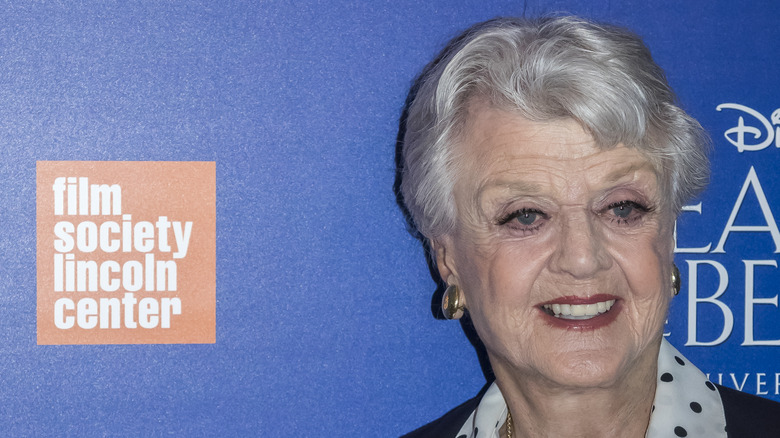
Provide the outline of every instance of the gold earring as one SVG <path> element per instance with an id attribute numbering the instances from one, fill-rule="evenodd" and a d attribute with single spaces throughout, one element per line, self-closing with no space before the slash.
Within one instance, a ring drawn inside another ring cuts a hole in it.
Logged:
<path id="1" fill-rule="evenodd" d="M 681 287 L 681 277 L 680 272 L 677 266 L 673 262 L 671 278 L 673 297 L 679 294 Z"/>
<path id="2" fill-rule="evenodd" d="M 442 299 L 442 311 L 445 318 L 450 319 L 459 319 L 463 316 L 465 309 L 463 302 L 462 292 L 457 285 L 452 284 L 447 286 Z"/>

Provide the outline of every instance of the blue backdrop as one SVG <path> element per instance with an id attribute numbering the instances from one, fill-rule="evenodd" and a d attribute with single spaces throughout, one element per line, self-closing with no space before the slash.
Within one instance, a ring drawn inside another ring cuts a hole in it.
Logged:
<path id="1" fill-rule="evenodd" d="M 780 133 L 771 132 L 780 125 L 778 72 L 780 48 L 780 3 L 768 1 L 500 1 L 498 0 L 177 2 L 143 1 L 4 2 L 0 19 L 0 196 L 0 324 L 3 336 L 0 358 L 0 430 L 13 436 L 396 436 L 436 417 L 477 392 L 484 382 L 475 354 L 457 323 L 433 320 L 429 301 L 434 288 L 418 243 L 408 234 L 392 193 L 394 144 L 398 119 L 411 79 L 448 39 L 473 22 L 501 15 L 533 15 L 563 11 L 627 26 L 645 38 L 687 110 L 711 132 L 714 142 L 712 183 L 698 210 L 686 212 L 678 225 L 678 262 L 685 282 L 669 316 L 668 339 L 716 381 L 780 401 L 780 346 L 780 310 L 777 306 L 778 285 L 776 224 L 765 206 L 780 218 Z M 36 346 L 35 160 L 128 160 L 215 161 L 217 170 L 217 336 L 215 345 Z M 746 231 L 734 226 L 764 227 Z"/>

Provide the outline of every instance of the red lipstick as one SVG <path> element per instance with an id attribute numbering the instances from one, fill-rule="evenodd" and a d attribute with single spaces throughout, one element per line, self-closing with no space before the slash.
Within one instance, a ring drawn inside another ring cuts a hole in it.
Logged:
<path id="1" fill-rule="evenodd" d="M 605 294 L 599 294 L 587 297 L 573 296 L 560 297 L 542 304 L 538 306 L 545 323 L 557 328 L 580 331 L 595 330 L 610 324 L 615 319 L 622 309 L 622 301 L 616 296 Z"/>

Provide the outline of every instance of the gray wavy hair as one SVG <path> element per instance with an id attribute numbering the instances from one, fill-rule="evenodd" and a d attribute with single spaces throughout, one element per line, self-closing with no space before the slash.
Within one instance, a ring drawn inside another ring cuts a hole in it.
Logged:
<path id="1" fill-rule="evenodd" d="M 639 37 L 624 29 L 593 23 L 574 17 L 548 17 L 539 19 L 500 18 L 477 24 L 453 39 L 417 78 L 411 92 L 399 134 L 398 173 L 401 205 L 406 208 L 415 228 L 426 238 L 431 239 L 450 233 L 456 224 L 456 210 L 452 193 L 459 163 L 452 146 L 462 137 L 469 105 L 477 98 L 533 121 L 547 121 L 569 117 L 578 121 L 603 149 L 620 144 L 639 149 L 650 161 L 656 170 L 667 208 L 676 216 L 684 204 L 706 186 L 709 176 L 708 150 L 710 142 L 701 125 L 676 105 L 676 97 L 667 82 L 663 71 L 653 60 L 649 51 Z"/>

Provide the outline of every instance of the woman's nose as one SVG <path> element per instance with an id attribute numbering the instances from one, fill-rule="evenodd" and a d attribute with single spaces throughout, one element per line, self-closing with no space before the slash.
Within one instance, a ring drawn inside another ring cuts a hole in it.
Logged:
<path id="1" fill-rule="evenodd" d="M 565 273 L 577 279 L 583 279 L 591 277 L 596 273 L 611 266 L 612 260 L 605 246 L 606 242 L 596 222 L 597 218 L 589 217 L 588 213 L 583 211 L 570 211 L 562 213 L 559 217 L 559 233 L 556 250 L 552 257 L 550 269 L 555 272 Z"/>

